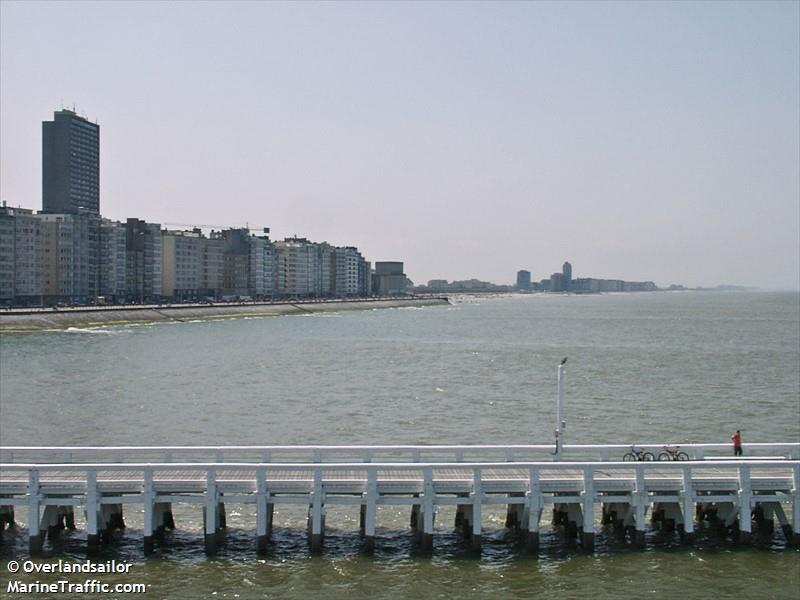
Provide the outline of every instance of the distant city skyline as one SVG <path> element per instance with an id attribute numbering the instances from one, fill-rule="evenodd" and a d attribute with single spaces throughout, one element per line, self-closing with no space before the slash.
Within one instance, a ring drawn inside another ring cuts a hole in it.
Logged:
<path id="1" fill-rule="evenodd" d="M 530 270 L 533 280 L 545 279 L 567 255 L 582 275 L 709 287 L 723 283 L 798 290 L 800 280 L 800 3 L 428 3 L 424 4 L 128 3 L 35 3 L 3 1 L 0 10 L 0 198 L 12 206 L 42 209 L 41 123 L 62 107 L 72 107 L 104 129 L 99 198 L 102 214 L 115 220 L 135 216 L 150 222 L 269 226 L 278 238 L 298 234 L 336 244 L 352 243 L 373 260 L 404 260 L 406 273 L 417 283 L 443 278 L 513 283 L 517 269 Z"/>

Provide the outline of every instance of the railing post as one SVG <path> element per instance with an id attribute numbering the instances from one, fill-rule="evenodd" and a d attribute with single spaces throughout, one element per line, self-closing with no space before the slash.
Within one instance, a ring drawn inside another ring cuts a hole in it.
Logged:
<path id="1" fill-rule="evenodd" d="M 36 556 L 41 552 L 42 544 L 42 537 L 40 531 L 40 505 L 41 501 L 39 481 L 39 472 L 35 469 L 30 469 L 28 473 L 28 504 L 29 514 L 28 518 L 29 522 L 29 552 L 32 556 Z"/>

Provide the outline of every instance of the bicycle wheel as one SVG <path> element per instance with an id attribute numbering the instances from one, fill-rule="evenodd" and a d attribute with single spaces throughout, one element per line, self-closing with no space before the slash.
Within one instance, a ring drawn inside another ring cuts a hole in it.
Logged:
<path id="1" fill-rule="evenodd" d="M 685 452 L 682 451 L 677 453 L 677 460 L 683 461 L 687 461 L 691 459 L 690 458 L 689 455 Z"/>
<path id="2" fill-rule="evenodd" d="M 649 452 L 644 452 L 643 455 L 643 460 L 646 461 L 653 461 L 656 459 L 653 453 Z"/>
<path id="3" fill-rule="evenodd" d="M 629 452 L 625 454 L 624 453 L 622 460 L 625 462 L 635 461 L 636 457 L 633 453 Z"/>
<path id="4" fill-rule="evenodd" d="M 672 458 L 670 454 L 666 452 L 660 452 L 658 456 L 658 460 L 661 461 L 667 461 L 672 460 Z"/>

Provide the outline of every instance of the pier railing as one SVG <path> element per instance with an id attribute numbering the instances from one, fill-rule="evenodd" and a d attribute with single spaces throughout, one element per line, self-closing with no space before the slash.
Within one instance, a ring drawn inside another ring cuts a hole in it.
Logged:
<path id="1" fill-rule="evenodd" d="M 103 446 L 81 447 L 55 446 L 0 446 L 0 463 L 73 463 L 108 462 L 121 463 L 144 462 L 164 463 L 179 462 L 232 462 L 287 463 L 398 462 L 497 462 L 552 461 L 554 445 L 297 445 L 241 446 Z M 631 444 L 607 444 L 603 445 L 565 445 L 562 450 L 561 461 L 606 461 L 621 460 L 624 454 L 631 450 Z M 653 453 L 656 457 L 665 447 L 678 448 L 693 460 L 720 459 L 730 458 L 732 446 L 728 443 L 674 444 L 669 443 L 634 444 L 637 449 Z M 800 460 L 800 443 L 750 443 L 745 445 L 745 459 L 789 459 Z"/>

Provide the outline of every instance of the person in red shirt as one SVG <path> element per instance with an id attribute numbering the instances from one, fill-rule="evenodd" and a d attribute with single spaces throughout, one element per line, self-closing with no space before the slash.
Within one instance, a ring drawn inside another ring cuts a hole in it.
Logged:
<path id="1" fill-rule="evenodd" d="M 742 456 L 741 434 L 740 430 L 735 430 L 737 431 L 730 436 L 733 442 L 734 456 Z"/>

